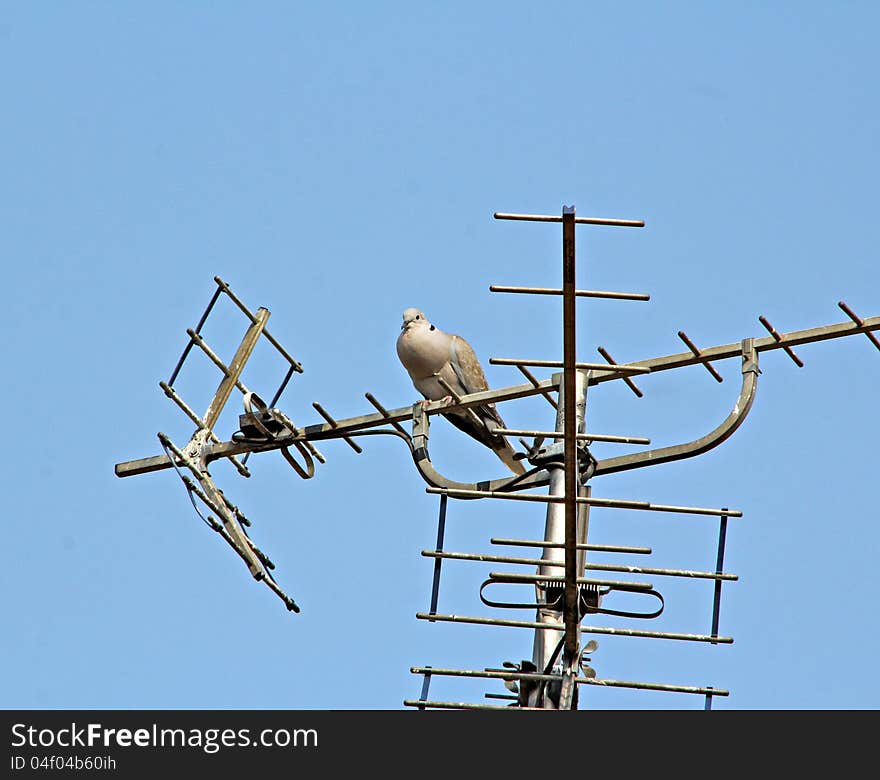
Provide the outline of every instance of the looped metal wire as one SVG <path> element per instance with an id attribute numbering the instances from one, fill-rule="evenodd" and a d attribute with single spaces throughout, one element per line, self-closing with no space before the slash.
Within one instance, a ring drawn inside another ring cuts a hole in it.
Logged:
<path id="1" fill-rule="evenodd" d="M 268 411 L 268 406 L 257 394 L 252 391 L 248 391 L 243 397 L 244 408 L 246 413 L 251 416 L 252 423 L 269 439 L 273 438 L 273 435 L 260 419 L 262 414 Z M 259 413 L 254 414 L 252 406 L 256 406 Z"/>
<path id="2" fill-rule="evenodd" d="M 310 454 L 300 441 L 296 441 L 292 443 L 298 450 L 303 457 L 305 462 L 305 468 L 299 464 L 289 450 L 289 447 L 282 447 L 281 451 L 284 458 L 302 479 L 309 479 L 313 477 L 315 473 L 314 462 Z"/>
<path id="3" fill-rule="evenodd" d="M 490 578 L 481 583 L 479 593 L 479 597 L 484 605 L 497 608 L 520 609 L 551 608 L 560 608 L 562 598 L 561 596 L 552 602 L 546 603 L 501 602 L 492 600 L 488 598 L 484 595 L 484 591 L 487 586 L 495 584 L 502 584 L 497 580 Z"/>

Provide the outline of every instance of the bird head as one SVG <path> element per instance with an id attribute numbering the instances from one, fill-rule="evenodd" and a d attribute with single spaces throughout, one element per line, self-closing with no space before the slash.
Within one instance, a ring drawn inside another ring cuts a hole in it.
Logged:
<path id="1" fill-rule="evenodd" d="M 406 331 L 412 328 L 426 327 L 430 327 L 430 323 L 424 313 L 418 309 L 410 307 L 403 312 L 403 322 L 401 326 L 401 331 Z"/>

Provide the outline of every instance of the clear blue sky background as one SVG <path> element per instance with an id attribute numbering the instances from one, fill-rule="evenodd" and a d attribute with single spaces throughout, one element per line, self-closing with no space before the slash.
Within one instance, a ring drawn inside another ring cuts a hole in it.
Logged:
<path id="1" fill-rule="evenodd" d="M 840 298 L 865 317 L 880 314 L 876 233 L 879 115 L 877 34 L 880 12 L 874 3 L 519 3 L 82 3 L 6 3 L 0 21 L 0 77 L 3 105 L 0 255 L 3 259 L 4 493 L 0 705 L 17 708 L 398 708 L 421 689 L 411 665 L 481 668 L 531 656 L 529 631 L 423 623 L 414 617 L 429 604 L 432 563 L 419 554 L 435 542 L 437 509 L 400 441 L 373 436 L 359 457 L 340 441 L 321 445 L 329 461 L 312 481 L 302 482 L 276 453 L 253 457 L 250 481 L 219 465 L 216 478 L 253 521 L 252 538 L 275 559 L 277 579 L 303 607 L 292 615 L 194 515 L 178 478 L 168 471 L 120 481 L 114 463 L 159 453 L 158 430 L 184 444 L 192 427 L 160 391 L 220 274 L 248 304 L 271 309 L 270 329 L 305 366 L 279 404 L 300 425 L 320 422 L 313 400 L 340 417 L 369 413 L 365 390 L 393 409 L 418 398 L 393 349 L 404 307 L 419 306 L 443 329 L 467 336 L 484 362 L 492 387 L 521 383 L 516 369 L 488 366 L 489 356 L 561 358 L 560 301 L 489 294 L 488 284 L 559 284 L 559 226 L 496 222 L 493 211 L 556 213 L 574 203 L 579 214 L 645 219 L 645 230 L 578 227 L 579 287 L 651 293 L 651 302 L 580 302 L 580 359 L 595 360 L 600 343 L 621 361 L 681 352 L 680 328 L 703 347 L 763 335 L 759 313 L 783 331 L 843 321 Z M 799 348 L 807 367 L 799 369 L 781 352 L 765 353 L 755 408 L 742 429 L 722 447 L 698 459 L 595 480 L 594 495 L 743 510 L 730 524 L 726 567 L 741 579 L 725 588 L 721 627 L 736 643 L 714 647 L 656 640 L 600 637 L 594 664 L 601 677 L 722 687 L 732 692 L 717 708 L 875 708 L 879 702 L 876 556 L 880 544 L 875 483 L 880 353 L 862 336 Z M 644 400 L 617 383 L 591 391 L 587 427 L 596 432 L 648 436 L 657 447 L 701 436 L 727 415 L 739 389 L 738 359 L 717 365 L 727 381 L 718 385 L 700 366 L 640 379 Z M 652 566 L 712 569 L 717 519 L 596 509 L 590 541 L 653 546 Z M 447 548 L 491 553 L 490 536 L 538 537 L 544 509 L 499 502 L 450 504 Z M 432 454 L 440 470 L 461 481 L 503 476 L 495 457 L 439 418 L 432 427 Z M 711 584 L 653 579 L 669 601 L 665 616 L 639 628 L 702 633 L 709 631 Z M 440 611 L 484 615 L 476 589 L 491 566 L 452 562 L 444 568 Z M 584 708 L 700 708 L 701 696 L 587 688 Z M 551 427 L 551 407 L 536 399 L 503 405 L 510 427 Z M 179 386 L 201 412 L 220 377 L 195 361 Z M 501 684 L 435 679 L 431 696 L 477 702 Z M 205 332 L 228 359 L 245 324 L 225 309 Z M 247 369 L 246 383 L 268 397 L 282 369 L 266 351 Z M 230 408 L 217 433 L 230 437 L 238 410 Z M 620 454 L 619 445 L 595 445 L 598 457 Z"/>

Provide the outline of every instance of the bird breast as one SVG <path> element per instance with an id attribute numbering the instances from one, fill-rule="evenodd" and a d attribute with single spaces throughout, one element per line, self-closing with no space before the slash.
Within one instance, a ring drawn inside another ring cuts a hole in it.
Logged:
<path id="1" fill-rule="evenodd" d="M 402 332 L 397 341 L 397 352 L 400 360 L 413 379 L 432 377 L 437 372 L 441 370 L 449 361 L 449 341 L 438 330 L 432 331 L 425 329 L 414 329 L 410 328 Z"/>

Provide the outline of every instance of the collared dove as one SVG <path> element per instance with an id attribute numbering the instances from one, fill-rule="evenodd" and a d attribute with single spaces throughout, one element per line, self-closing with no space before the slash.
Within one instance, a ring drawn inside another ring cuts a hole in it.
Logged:
<path id="1" fill-rule="evenodd" d="M 396 346 L 399 359 L 408 372 L 416 389 L 428 400 L 452 399 L 450 394 L 436 378 L 438 374 L 460 395 L 488 390 L 488 385 L 483 370 L 473 349 L 461 336 L 445 333 L 430 322 L 422 312 L 414 307 L 403 311 L 403 322 Z M 493 433 L 494 429 L 506 427 L 493 403 L 472 407 L 480 424 L 465 410 L 454 410 L 442 413 L 454 425 L 494 451 L 515 474 L 526 473 L 523 464 L 514 458 L 515 451 L 503 436 Z"/>

